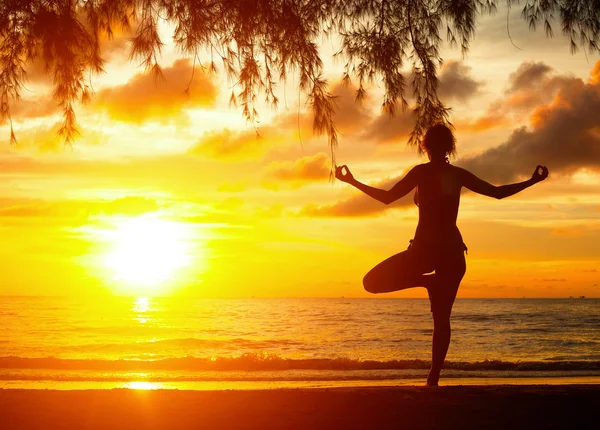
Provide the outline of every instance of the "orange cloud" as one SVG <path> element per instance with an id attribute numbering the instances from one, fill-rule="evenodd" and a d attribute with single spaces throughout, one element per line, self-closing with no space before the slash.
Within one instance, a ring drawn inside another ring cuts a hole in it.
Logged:
<path id="1" fill-rule="evenodd" d="M 357 87 L 351 84 L 344 84 L 341 80 L 331 85 L 330 92 L 335 98 L 336 107 L 333 117 L 336 128 L 341 134 L 352 133 L 359 131 L 372 120 L 371 108 L 372 106 L 372 100 L 367 94 L 361 102 L 356 101 L 356 95 Z M 314 117 L 312 111 L 303 110 L 299 112 L 282 113 L 276 116 L 273 122 L 273 127 L 284 128 L 294 132 L 295 136 L 309 137 L 313 137 L 313 121 Z"/>
<path id="2" fill-rule="evenodd" d="M 547 165 L 552 173 L 571 174 L 581 169 L 600 170 L 600 136 L 597 132 L 600 127 L 600 83 L 584 83 L 581 79 L 566 78 L 553 81 L 562 82 L 555 93 L 554 99 L 550 104 L 538 107 L 530 116 L 531 128 L 522 127 L 515 129 L 505 143 L 490 149 L 477 156 L 461 161 L 461 165 L 488 180 L 502 182 L 511 180 L 519 176 L 530 175 L 537 164 Z"/>
<path id="3" fill-rule="evenodd" d="M 32 98 L 23 98 L 16 101 L 11 104 L 11 118 L 16 121 L 49 116 L 60 112 L 60 108 L 55 100 L 49 95 L 44 97 Z"/>
<path id="4" fill-rule="evenodd" d="M 64 138 L 60 136 L 58 132 L 62 125 L 58 122 L 48 126 L 42 125 L 29 128 L 18 132 L 17 141 L 18 145 L 22 148 L 35 148 L 40 152 L 44 153 L 59 152 L 65 148 Z M 100 131 L 92 129 L 87 129 L 78 124 L 78 131 L 86 138 L 81 140 L 84 144 L 92 145 L 104 144 L 108 138 Z"/>
<path id="5" fill-rule="evenodd" d="M 311 156 L 303 157 L 294 162 L 274 162 L 268 165 L 265 169 L 265 176 L 268 181 L 277 183 L 282 181 L 291 183 L 297 187 L 313 182 L 317 181 L 321 182 L 327 180 L 330 170 L 331 158 L 326 154 L 322 152 Z"/>
<path id="6" fill-rule="evenodd" d="M 277 132 L 274 137 L 271 134 L 272 129 L 268 128 L 267 130 L 263 130 L 264 136 L 259 136 L 255 130 L 232 131 L 228 129 L 224 129 L 220 131 L 209 131 L 204 134 L 195 145 L 188 150 L 188 153 L 205 155 L 210 158 L 232 160 L 241 160 L 254 158 L 263 154 L 267 143 L 267 138 L 270 144 L 274 140 L 279 141 L 281 137 Z"/>
<path id="7" fill-rule="evenodd" d="M 561 90 L 577 84 L 581 80 L 568 76 L 555 76 L 551 67 L 543 63 L 525 62 L 514 72 L 509 77 L 509 87 L 506 91 L 504 97 L 492 103 L 485 114 L 478 118 L 459 121 L 457 125 L 468 131 L 477 132 L 522 122 L 524 115 L 544 104 L 551 102 L 557 93 Z"/>
<path id="8" fill-rule="evenodd" d="M 135 123 L 141 123 L 149 120 L 167 123 L 180 118 L 183 109 L 191 107 L 209 107 L 214 106 L 218 91 L 216 86 L 209 76 L 197 65 L 194 70 L 189 59 L 176 60 L 172 66 L 163 69 L 164 80 L 156 80 L 149 72 L 137 74 L 130 81 L 123 85 L 100 90 L 94 99 L 94 107 L 107 113 L 113 118 L 118 120 Z M 191 79 L 189 98 L 183 93 Z"/>
<path id="9" fill-rule="evenodd" d="M 455 125 L 458 130 L 475 133 L 507 125 L 512 121 L 507 116 L 501 113 L 495 112 L 487 112 L 485 115 L 474 120 L 459 120 L 455 122 Z"/>
<path id="10" fill-rule="evenodd" d="M 596 62 L 590 74 L 589 83 L 595 85 L 596 85 L 600 84 L 600 62 Z"/>
<path id="11" fill-rule="evenodd" d="M 115 215 L 119 214 L 132 216 L 139 215 L 159 209 L 160 207 L 155 200 L 134 196 L 127 197 L 108 201 L 97 201 L 65 200 L 48 202 L 41 200 L 30 202 L 10 205 L 0 208 L 0 217 L 5 218 L 41 218 L 48 221 L 50 224 L 60 220 L 79 220 L 86 222 L 90 216 L 102 214 L 109 215 Z"/>
<path id="12" fill-rule="evenodd" d="M 561 229 L 556 229 L 551 232 L 555 235 L 566 236 L 578 237 L 583 236 L 584 232 L 582 228 L 559 228 Z"/>

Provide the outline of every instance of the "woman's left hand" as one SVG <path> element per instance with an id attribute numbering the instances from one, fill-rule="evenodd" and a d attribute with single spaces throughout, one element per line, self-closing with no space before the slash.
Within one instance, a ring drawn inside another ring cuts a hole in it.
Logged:
<path id="1" fill-rule="evenodd" d="M 343 166 L 337 166 L 335 170 L 335 177 L 339 180 L 343 182 L 349 183 L 354 180 L 354 178 L 348 167 L 345 165 L 341 165 Z M 346 173 L 343 172 L 344 168 L 346 171 Z"/>

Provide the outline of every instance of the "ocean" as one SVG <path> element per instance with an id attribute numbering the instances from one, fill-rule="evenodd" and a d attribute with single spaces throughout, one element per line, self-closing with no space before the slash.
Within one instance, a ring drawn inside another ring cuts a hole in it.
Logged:
<path id="1" fill-rule="evenodd" d="M 258 299 L 219 299 L 119 297 L 84 298 L 0 296 L 0 388 L 181 388 L 190 389 L 423 384 L 429 367 L 432 325 L 428 299 Z M 452 317 L 452 340 L 441 382 L 516 380 L 600 382 L 600 299 L 456 299 Z"/>

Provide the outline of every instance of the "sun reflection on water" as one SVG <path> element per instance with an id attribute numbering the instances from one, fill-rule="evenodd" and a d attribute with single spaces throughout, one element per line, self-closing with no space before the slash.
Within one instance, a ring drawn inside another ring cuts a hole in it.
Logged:
<path id="1" fill-rule="evenodd" d="M 145 297 L 138 297 L 133 304 L 132 311 L 136 313 L 136 317 L 133 319 L 141 323 L 146 323 L 150 318 L 143 314 L 151 310 L 151 302 L 149 298 Z"/>
<path id="2" fill-rule="evenodd" d="M 160 388 L 160 384 L 146 381 L 133 381 L 126 384 L 125 384 L 124 388 L 126 388 L 138 390 L 155 390 Z"/>
<path id="3" fill-rule="evenodd" d="M 141 312 L 139 313 L 147 312 L 150 308 L 150 302 L 149 298 L 145 297 L 139 297 L 135 300 L 133 310 L 136 312 Z"/>

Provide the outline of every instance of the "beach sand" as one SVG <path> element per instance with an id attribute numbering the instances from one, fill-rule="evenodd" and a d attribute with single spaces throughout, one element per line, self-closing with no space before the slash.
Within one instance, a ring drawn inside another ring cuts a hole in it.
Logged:
<path id="1" fill-rule="evenodd" d="M 597 428 L 599 419 L 600 385 L 504 385 L 500 386 L 452 386 L 429 389 L 425 387 L 391 387 L 218 391 L 134 390 L 125 389 L 68 391 L 0 389 L 0 429 L 5 430 L 30 429 L 217 429 L 240 428 L 273 429 L 462 429 L 574 429 Z"/>

